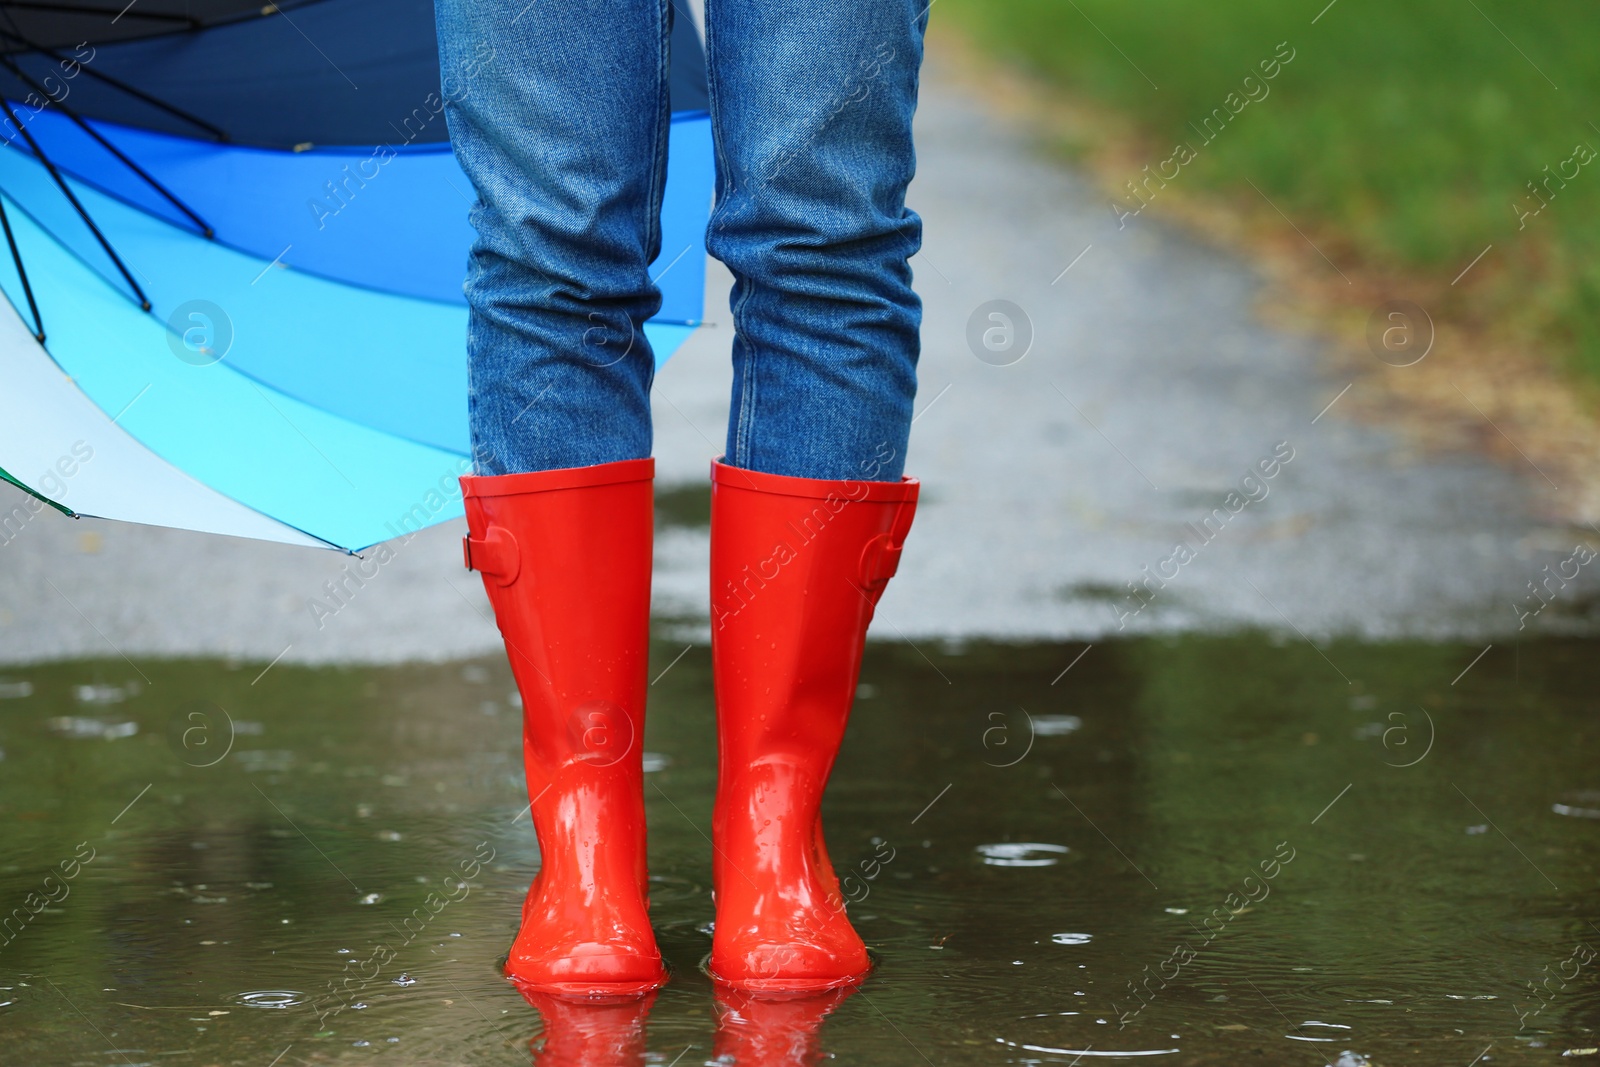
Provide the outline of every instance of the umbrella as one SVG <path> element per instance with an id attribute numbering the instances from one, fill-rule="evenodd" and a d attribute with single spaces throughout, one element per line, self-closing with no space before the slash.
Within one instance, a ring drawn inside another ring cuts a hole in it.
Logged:
<path id="1" fill-rule="evenodd" d="M 429 0 L 319 0 L 263 6 L 226 0 L 144 0 L 134 5 L 0 1 L 0 224 L 8 246 L 0 251 L 0 334 L 0 475 L 36 498 L 0 515 L 3 530 L 47 504 L 62 512 L 354 551 L 462 514 L 454 478 L 467 470 L 464 272 L 471 187 L 448 148 L 442 94 L 471 92 L 472 70 L 440 73 Z M 645 329 L 660 362 L 700 323 L 713 166 L 703 56 L 692 26 L 680 17 L 673 32 L 672 115 L 661 256 L 652 267 L 664 304 Z"/>

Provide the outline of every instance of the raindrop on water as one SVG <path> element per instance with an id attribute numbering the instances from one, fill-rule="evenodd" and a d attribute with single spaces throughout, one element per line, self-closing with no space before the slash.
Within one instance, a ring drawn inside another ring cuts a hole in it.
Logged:
<path id="1" fill-rule="evenodd" d="M 246 991 L 235 995 L 230 999 L 235 1003 L 245 1007 L 271 1009 L 288 1009 L 305 1003 L 305 994 L 299 991 L 287 990 Z"/>
<path id="2" fill-rule="evenodd" d="M 1035 735 L 1045 737 L 1066 735 L 1076 731 L 1081 727 L 1082 721 L 1078 716 L 1070 715 L 1036 715 L 1032 717 Z"/>
<path id="3" fill-rule="evenodd" d="M 1060 856 L 1071 852 L 1066 846 L 1045 843 L 1025 842 L 1004 842 L 979 845 L 976 850 L 983 856 L 985 864 L 1006 867 L 1042 867 L 1058 864 Z"/>

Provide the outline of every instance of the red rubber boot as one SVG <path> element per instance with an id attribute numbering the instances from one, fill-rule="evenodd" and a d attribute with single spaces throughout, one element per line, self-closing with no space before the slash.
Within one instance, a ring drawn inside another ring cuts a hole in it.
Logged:
<path id="1" fill-rule="evenodd" d="M 646 688 L 653 510 L 653 459 L 542 472 L 461 479 L 469 530 L 464 548 L 468 567 L 481 572 L 523 701 L 525 769 L 542 864 L 524 903 L 522 922 L 506 964 L 506 975 L 527 990 L 585 997 L 635 996 L 661 986 L 667 977 L 649 924 L 641 741 Z"/>
<path id="2" fill-rule="evenodd" d="M 820 803 L 854 699 L 867 625 L 897 563 L 914 513 L 919 484 L 909 477 L 898 483 L 812 480 L 759 473 L 713 464 L 711 551 L 713 658 L 718 720 L 719 772 L 714 817 L 714 883 L 717 914 L 709 969 L 717 980 L 740 990 L 763 992 L 808 992 L 853 985 L 870 967 L 863 943 L 849 923 L 820 832 Z"/>

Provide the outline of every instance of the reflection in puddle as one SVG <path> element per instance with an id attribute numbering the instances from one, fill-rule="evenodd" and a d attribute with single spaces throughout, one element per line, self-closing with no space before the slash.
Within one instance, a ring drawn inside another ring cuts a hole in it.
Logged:
<path id="1" fill-rule="evenodd" d="M 522 996 L 537 1010 L 542 1021 L 542 1032 L 530 1043 L 534 1067 L 619 1067 L 642 1062 L 646 1054 L 645 1022 L 658 994 L 651 993 L 643 997 L 612 1001 L 581 1001 L 525 990 Z"/>
<path id="2" fill-rule="evenodd" d="M 715 1005 L 717 1026 L 711 1063 L 762 1065 L 766 1067 L 808 1067 L 824 1058 L 818 1037 L 824 1020 L 857 991 L 851 988 L 787 997 L 763 996 L 718 988 Z"/>

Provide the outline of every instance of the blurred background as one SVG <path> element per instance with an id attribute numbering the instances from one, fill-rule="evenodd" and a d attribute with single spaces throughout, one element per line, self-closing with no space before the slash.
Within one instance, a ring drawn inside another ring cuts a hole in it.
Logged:
<path id="1" fill-rule="evenodd" d="M 1051 146 L 1069 161 L 1091 159 L 1115 139 L 1138 140 L 1152 166 L 1176 144 L 1190 143 L 1199 158 L 1182 168 L 1182 183 L 1247 213 L 1258 213 L 1264 195 L 1305 231 L 1340 269 L 1397 284 L 1404 279 L 1434 316 L 1499 342 L 1534 350 L 1587 391 L 1600 373 L 1600 266 L 1594 257 L 1600 186 L 1587 166 L 1596 159 L 1595 67 L 1587 61 L 1597 29 L 1595 9 L 1584 3 L 1421 2 L 1397 6 L 1347 0 L 1319 5 L 1231 2 L 1209 5 L 1029 0 L 997 5 L 947 0 L 937 8 L 947 28 L 961 31 L 998 62 L 1025 69 L 1075 102 L 1131 122 L 1136 130 L 1088 127 L 1050 138 Z M 1229 111 L 1226 135 L 1204 123 L 1217 106 Z M 1260 62 L 1290 57 L 1276 77 L 1266 78 Z M 1493 251 L 1453 286 L 1458 274 L 1491 244 Z M 1140 182 L 1140 167 L 1125 176 Z"/>

